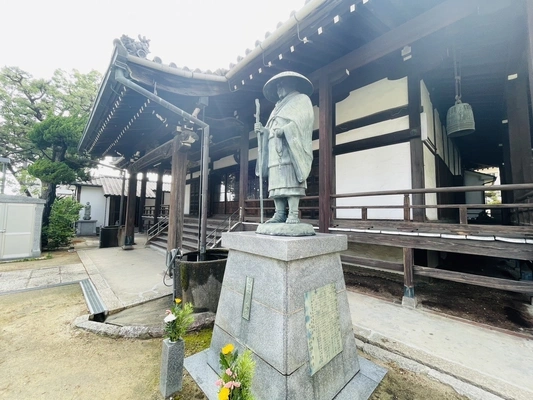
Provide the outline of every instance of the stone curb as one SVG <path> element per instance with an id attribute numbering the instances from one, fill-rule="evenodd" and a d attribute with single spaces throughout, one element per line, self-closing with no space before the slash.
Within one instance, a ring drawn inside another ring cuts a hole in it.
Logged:
<path id="1" fill-rule="evenodd" d="M 402 368 L 418 374 L 422 374 L 450 386 L 460 394 L 474 400 L 527 400 L 532 398 L 531 393 L 502 381 L 494 382 L 487 377 L 477 372 L 439 358 L 418 350 L 354 325 L 357 348 L 370 356 L 385 362 L 394 362 Z"/>
<path id="2" fill-rule="evenodd" d="M 90 315 L 88 314 L 76 318 L 72 323 L 74 327 L 82 329 L 104 336 L 116 338 L 129 338 L 144 339 L 159 338 L 163 337 L 163 326 L 121 326 L 97 322 L 90 320 Z M 215 314 L 211 312 L 204 312 L 193 315 L 195 316 L 195 320 L 186 332 L 191 332 L 214 326 Z"/>

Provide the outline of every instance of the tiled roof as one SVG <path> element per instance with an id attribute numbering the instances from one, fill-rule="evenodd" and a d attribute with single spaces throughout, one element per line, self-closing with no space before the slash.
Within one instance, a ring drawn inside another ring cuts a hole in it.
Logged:
<path id="1" fill-rule="evenodd" d="M 105 196 L 120 196 L 122 193 L 122 177 L 102 176 L 94 177 L 89 181 L 78 183 L 82 186 L 101 186 Z M 146 198 L 155 198 L 156 188 L 156 182 L 148 181 L 146 189 Z M 163 192 L 170 192 L 170 183 L 163 182 Z M 141 193 L 141 180 L 138 180 L 137 185 L 137 197 L 140 197 Z M 128 187 L 128 178 L 125 182 L 124 194 L 127 195 Z"/>
<path id="2" fill-rule="evenodd" d="M 219 68 L 215 71 L 207 70 L 202 70 L 198 68 L 192 69 L 186 66 L 178 67 L 173 61 L 168 64 L 164 64 L 161 58 L 155 55 L 152 60 L 155 63 L 163 65 L 167 65 L 172 68 L 189 72 L 198 73 L 209 75 L 224 76 L 239 63 L 249 54 L 253 51 L 248 47 L 245 51 L 245 56 L 239 55 L 236 59 L 236 63 L 229 63 L 229 69 L 223 68 Z M 270 31 L 266 31 L 263 39 L 267 39 L 272 34 Z M 277 23 L 276 28 L 274 32 L 284 25 L 282 21 Z M 256 40 L 254 47 L 260 46 L 262 42 L 261 40 Z M 304 0 L 304 4 L 306 5 L 312 0 Z M 292 11 L 289 17 L 293 17 L 296 11 Z"/>

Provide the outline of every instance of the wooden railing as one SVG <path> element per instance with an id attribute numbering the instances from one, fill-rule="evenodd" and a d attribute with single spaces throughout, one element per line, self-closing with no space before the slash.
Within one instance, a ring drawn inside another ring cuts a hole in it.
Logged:
<path id="1" fill-rule="evenodd" d="M 361 209 L 361 220 L 368 220 L 368 210 L 373 209 L 403 209 L 403 221 L 413 221 L 412 210 L 435 209 L 457 209 L 459 214 L 458 222 L 463 225 L 468 223 L 467 213 L 469 209 L 481 210 L 498 209 L 506 209 L 512 211 L 533 209 L 533 203 L 524 203 L 488 204 L 484 203 L 480 204 L 444 204 L 414 205 L 411 200 L 414 195 L 420 195 L 444 193 L 457 193 L 499 191 L 503 192 L 508 191 L 520 191 L 533 189 L 533 184 L 511 184 L 507 185 L 479 186 L 465 186 L 434 188 L 399 190 L 365 192 L 341 194 L 332 195 L 332 210 L 351 209 Z M 403 195 L 403 205 L 359 205 L 337 206 L 333 204 L 335 199 L 384 196 L 398 196 Z M 421 222 L 425 221 L 424 212 L 423 217 Z"/>
<path id="2" fill-rule="evenodd" d="M 468 224 L 468 210 L 509 210 L 518 215 L 527 213 L 529 218 L 523 218 L 518 222 L 529 225 L 533 223 L 529 210 L 533 209 L 533 184 L 511 184 L 507 185 L 481 186 L 467 186 L 415 189 L 362 192 L 331 195 L 331 208 L 334 214 L 338 210 L 360 210 L 361 218 L 346 218 L 364 221 L 368 220 L 368 211 L 374 209 L 392 210 L 397 209 L 403 209 L 403 221 L 417 220 L 421 222 L 427 221 L 422 210 L 422 220 L 413 217 L 413 210 L 436 209 L 454 209 L 458 211 L 457 223 Z M 436 204 L 414 205 L 412 200 L 413 196 L 430 194 L 449 193 L 483 192 L 492 191 L 527 191 L 532 191 L 525 196 L 517 197 L 517 202 L 502 204 Z M 380 197 L 393 196 L 403 196 L 403 204 L 359 205 L 349 205 L 339 206 L 335 204 L 337 199 L 372 197 Z M 316 213 L 316 218 L 308 217 L 312 219 L 318 218 L 318 196 L 306 196 L 301 199 L 300 214 Z M 244 218 L 251 217 L 259 217 L 259 200 L 255 199 L 245 200 Z M 267 215 L 273 214 L 274 210 L 273 200 L 265 199 L 264 210 Z M 311 206 L 305 204 L 313 202 L 317 205 Z"/>
<path id="3" fill-rule="evenodd" d="M 153 217 L 155 212 L 155 206 L 145 206 L 143 210 L 143 217 Z M 158 217 L 168 217 L 169 215 L 169 210 L 170 206 L 168 205 L 161 205 L 160 207 L 160 211 Z"/>

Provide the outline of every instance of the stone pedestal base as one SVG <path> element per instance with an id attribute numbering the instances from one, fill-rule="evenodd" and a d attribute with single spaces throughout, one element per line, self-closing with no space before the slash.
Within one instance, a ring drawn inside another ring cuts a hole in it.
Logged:
<path id="1" fill-rule="evenodd" d="M 252 351 L 256 366 L 252 389 L 256 399 L 300 399 L 304 400 L 367 399 L 385 374 L 385 370 L 369 363 L 363 372 L 357 354 L 339 253 L 347 247 L 347 236 L 319 234 L 305 237 L 282 237 L 258 235 L 252 232 L 224 233 L 222 244 L 229 252 L 210 349 L 186 359 L 185 366 L 209 399 L 216 399 L 217 388 L 214 383 L 219 372 L 219 354 L 222 347 L 231 342 L 241 353 L 246 347 Z M 335 314 L 336 323 L 331 326 L 323 326 L 328 317 L 309 313 L 309 297 L 326 287 L 331 290 L 328 299 L 330 314 Z M 336 334 L 339 338 L 339 344 L 334 352 L 328 342 L 314 342 L 307 338 L 320 336 L 325 339 Z"/>
<path id="2" fill-rule="evenodd" d="M 77 221 L 77 233 L 76 231 L 77 236 L 91 236 L 96 235 L 96 220 L 81 220 Z"/>

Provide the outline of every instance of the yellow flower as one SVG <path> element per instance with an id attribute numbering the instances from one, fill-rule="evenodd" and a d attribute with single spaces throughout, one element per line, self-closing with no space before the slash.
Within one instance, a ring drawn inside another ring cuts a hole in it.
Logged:
<path id="1" fill-rule="evenodd" d="M 230 389 L 225 387 L 222 387 L 218 394 L 218 399 L 221 400 L 227 400 L 229 399 Z"/>
<path id="2" fill-rule="evenodd" d="M 176 298 L 175 301 L 176 304 L 179 304 L 183 301 L 179 298 Z"/>
<path id="3" fill-rule="evenodd" d="M 226 355 L 230 353 L 234 350 L 234 347 L 232 343 L 228 344 L 222 348 L 222 352 L 225 356 Z"/>

